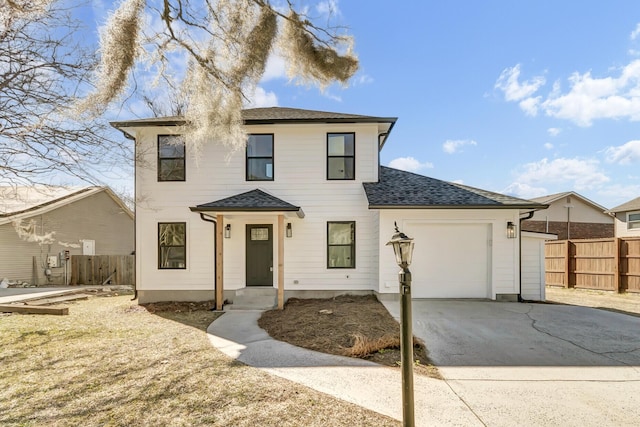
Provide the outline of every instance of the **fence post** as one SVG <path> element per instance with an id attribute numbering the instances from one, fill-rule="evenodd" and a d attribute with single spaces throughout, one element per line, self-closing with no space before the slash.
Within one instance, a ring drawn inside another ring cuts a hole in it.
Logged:
<path id="1" fill-rule="evenodd" d="M 566 239 L 565 246 L 566 244 L 565 253 L 565 279 L 564 277 L 565 288 L 571 288 L 570 275 L 570 264 L 571 264 L 570 260 L 571 254 L 570 245 L 570 241 Z"/>
<path id="2" fill-rule="evenodd" d="M 616 238 L 616 245 L 615 274 L 615 283 L 618 293 L 625 293 L 627 289 L 626 288 L 626 281 L 622 280 L 622 275 L 628 271 L 623 271 L 621 261 L 621 253 L 622 245 L 628 243 L 620 238 Z M 629 268 L 629 264 L 627 262 L 627 269 Z"/>

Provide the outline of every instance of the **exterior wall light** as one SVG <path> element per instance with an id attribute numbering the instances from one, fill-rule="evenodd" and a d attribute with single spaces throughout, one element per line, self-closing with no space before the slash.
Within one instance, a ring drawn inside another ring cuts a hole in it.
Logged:
<path id="1" fill-rule="evenodd" d="M 413 377 L 413 342 L 412 325 L 411 302 L 411 273 L 408 268 L 411 263 L 414 245 L 413 238 L 408 237 L 398 229 L 397 223 L 394 222 L 396 232 L 387 244 L 393 246 L 397 264 L 401 269 L 399 273 L 401 329 L 401 344 L 402 394 L 403 418 L 403 426 L 408 426 L 412 427 L 415 425 L 414 406 Z"/>
<path id="2" fill-rule="evenodd" d="M 507 238 L 512 239 L 516 238 L 516 227 L 514 223 L 510 221 L 506 223 L 508 224 L 507 225 L 506 232 Z"/>
<path id="3" fill-rule="evenodd" d="M 228 224 L 225 226 L 224 233 L 224 237 L 228 239 L 229 238 L 231 237 L 231 226 L 232 225 Z"/>
<path id="4" fill-rule="evenodd" d="M 292 225 L 291 223 L 287 223 L 286 228 L 286 236 L 287 238 L 291 238 L 292 236 Z"/>

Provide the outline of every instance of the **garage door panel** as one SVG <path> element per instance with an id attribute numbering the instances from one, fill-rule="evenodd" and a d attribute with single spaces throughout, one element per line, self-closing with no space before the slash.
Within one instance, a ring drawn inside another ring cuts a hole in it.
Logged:
<path id="1" fill-rule="evenodd" d="M 486 298 L 488 294 L 489 251 L 488 244 L 490 229 L 490 224 L 412 224 L 405 227 L 409 235 L 415 238 L 415 247 L 413 261 L 411 268 L 413 278 L 412 293 L 414 298 Z"/>

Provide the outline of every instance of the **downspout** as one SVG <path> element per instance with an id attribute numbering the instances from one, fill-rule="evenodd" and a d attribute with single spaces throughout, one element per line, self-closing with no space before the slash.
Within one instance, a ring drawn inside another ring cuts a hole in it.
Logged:
<path id="1" fill-rule="evenodd" d="M 521 295 L 522 281 L 522 222 L 532 218 L 535 212 L 536 211 L 531 211 L 524 217 L 519 219 L 519 229 L 518 234 L 519 240 L 518 238 L 519 248 L 519 283 L 518 302 L 524 302 Z"/>
<path id="2" fill-rule="evenodd" d="M 200 214 L 200 218 L 204 221 L 209 222 L 214 224 L 214 245 L 217 234 L 217 221 L 211 218 L 206 217 L 201 211 Z M 214 251 L 214 266 L 218 265 L 217 264 L 217 254 L 215 250 Z M 214 300 L 215 298 L 216 292 L 216 288 L 215 271 L 214 273 Z M 215 306 L 212 308 L 215 309 Z"/>
<path id="3" fill-rule="evenodd" d="M 137 192 L 136 178 L 137 174 L 135 170 L 135 160 L 137 156 L 137 143 L 136 139 L 132 136 L 121 130 L 126 139 L 132 140 L 134 145 L 134 194 L 133 201 L 134 223 L 134 249 L 133 253 L 134 257 L 134 279 L 137 283 L 134 283 L 134 295 L 131 301 L 138 300 L 137 277 L 137 219 L 136 214 Z"/>

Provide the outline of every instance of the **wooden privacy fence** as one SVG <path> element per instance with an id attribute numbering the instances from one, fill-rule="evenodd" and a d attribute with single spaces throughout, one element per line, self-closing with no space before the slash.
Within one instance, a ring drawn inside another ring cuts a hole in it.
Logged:
<path id="1" fill-rule="evenodd" d="M 547 241 L 545 245 L 545 251 L 546 285 L 571 288 L 640 293 L 640 238 L 607 238 L 598 239 Z"/>
<path id="2" fill-rule="evenodd" d="M 134 255 L 101 255 L 97 256 L 73 255 L 71 258 L 71 285 L 135 285 L 134 259 Z"/>

